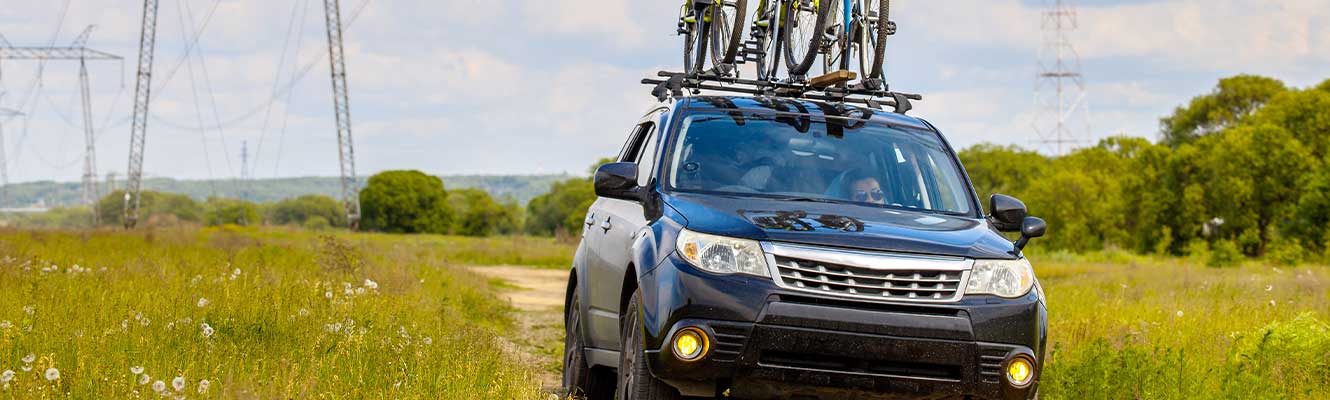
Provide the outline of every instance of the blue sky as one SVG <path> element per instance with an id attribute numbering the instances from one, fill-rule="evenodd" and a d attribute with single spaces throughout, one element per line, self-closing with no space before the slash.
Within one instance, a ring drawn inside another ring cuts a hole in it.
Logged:
<path id="1" fill-rule="evenodd" d="M 358 167 L 362 175 L 388 169 L 417 169 L 436 174 L 582 173 L 593 160 L 616 152 L 630 125 L 653 100 L 637 81 L 644 75 L 680 64 L 679 39 L 673 34 L 678 4 L 672 0 L 341 0 L 345 21 L 361 10 L 345 34 Z M 231 178 L 240 174 L 242 143 L 247 143 L 256 178 L 338 174 L 321 0 L 161 0 L 154 94 L 145 165 L 147 175 L 186 178 Z M 1299 87 L 1330 79 L 1330 0 L 1264 1 L 1078 1 L 1081 29 L 1073 35 L 1088 83 L 1088 111 L 1080 121 L 1088 140 L 1116 134 L 1155 137 L 1159 118 L 1191 97 L 1209 90 L 1219 78 L 1245 72 L 1272 76 Z M 938 125 L 957 147 L 989 142 L 1037 147 L 1034 80 L 1042 37 L 1039 17 L 1044 1 L 992 0 L 898 0 L 892 10 L 901 32 L 890 41 L 888 75 L 894 89 L 925 94 L 913 113 Z M 16 45 L 67 44 L 88 24 L 98 25 L 88 46 L 124 56 L 127 61 L 92 66 L 98 173 L 125 171 L 141 2 L 132 0 L 68 0 L 10 3 L 0 9 L 0 33 Z M 0 64 L 1 108 L 22 109 L 29 117 L 6 120 L 4 128 L 11 181 L 77 180 L 82 171 L 76 64 L 51 62 L 43 67 L 40 90 L 30 90 L 38 75 L 36 63 L 9 61 Z M 186 40 L 207 20 L 194 54 L 185 59 Z"/>

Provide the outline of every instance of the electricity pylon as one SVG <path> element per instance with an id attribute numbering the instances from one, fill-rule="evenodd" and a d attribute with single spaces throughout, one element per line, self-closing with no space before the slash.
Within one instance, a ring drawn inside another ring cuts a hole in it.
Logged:
<path id="1" fill-rule="evenodd" d="M 87 69 L 87 60 L 123 60 L 119 56 L 87 48 L 85 43 L 95 26 L 88 26 L 69 47 L 22 47 L 9 45 L 7 41 L 0 43 L 0 60 L 35 60 L 44 62 L 48 60 L 75 60 L 79 62 L 79 74 L 83 113 L 83 124 L 85 136 L 85 151 L 81 201 L 85 205 L 93 208 L 93 225 L 99 224 L 99 217 L 95 205 L 98 197 L 96 168 L 95 129 L 92 122 L 89 77 Z"/>
<path id="2" fill-rule="evenodd" d="M 358 198 L 358 184 L 356 179 L 354 155 L 345 62 L 343 50 L 339 0 L 325 0 L 325 16 L 328 36 L 329 56 L 338 139 L 343 202 L 350 229 L 357 230 L 360 218 L 360 206 Z"/>
<path id="3" fill-rule="evenodd" d="M 1043 12 L 1042 27 L 1045 36 L 1039 64 L 1040 70 L 1036 86 L 1036 105 L 1041 110 L 1033 128 L 1040 137 L 1040 143 L 1053 145 L 1057 155 L 1061 155 L 1072 146 L 1082 143 L 1088 133 L 1088 113 L 1084 77 L 1081 72 L 1079 55 L 1069 38 L 1069 34 L 1078 28 L 1078 17 L 1075 9 L 1062 0 L 1053 0 L 1050 9 Z M 1072 128 L 1071 121 L 1077 117 L 1085 118 L 1086 130 Z M 1052 88 L 1052 94 L 1044 92 Z"/>
<path id="4" fill-rule="evenodd" d="M 150 92 L 152 69 L 154 55 L 158 4 L 157 0 L 144 0 L 139 54 L 129 157 L 127 173 L 123 221 L 126 229 L 132 229 L 138 221 L 142 183 L 142 171 Z"/>

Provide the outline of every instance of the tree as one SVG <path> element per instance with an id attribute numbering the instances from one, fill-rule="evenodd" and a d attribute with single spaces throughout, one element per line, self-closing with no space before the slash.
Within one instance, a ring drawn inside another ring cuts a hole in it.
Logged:
<path id="1" fill-rule="evenodd" d="M 507 204 L 501 204 L 497 202 L 485 191 L 474 189 L 456 189 L 448 192 L 448 202 L 455 211 L 457 216 L 451 233 L 470 236 L 486 236 L 498 233 L 512 233 L 517 230 L 518 222 L 517 208 L 515 203 Z"/>
<path id="2" fill-rule="evenodd" d="M 393 233 L 447 233 L 452 223 L 453 213 L 447 201 L 447 194 L 441 179 L 414 170 L 409 171 L 387 171 L 372 176 L 360 194 L 362 217 L 362 225 L 363 229 Z"/>
<path id="3" fill-rule="evenodd" d="M 340 227 L 346 226 L 346 217 L 344 208 L 340 202 L 330 197 L 322 195 L 306 195 L 283 200 L 272 205 L 267 212 L 267 217 L 269 222 L 276 225 L 297 225 L 304 226 L 309 219 L 316 217 L 323 219 L 321 224 Z"/>
<path id="4" fill-rule="evenodd" d="M 262 224 L 261 215 L 255 203 L 237 199 L 221 198 L 210 198 L 205 204 L 204 223 L 210 226 L 229 225 L 250 226 Z"/>
<path id="5" fill-rule="evenodd" d="M 1301 195 L 1300 188 L 1304 175 L 1318 164 L 1308 148 L 1282 127 L 1268 124 L 1238 126 L 1217 135 L 1204 138 L 1200 144 L 1208 150 L 1199 161 L 1204 180 L 1206 203 L 1210 212 L 1224 219 L 1223 233 L 1226 238 L 1237 238 L 1239 244 L 1248 255 L 1259 256 L 1264 254 L 1275 223 L 1289 217 Z"/>
<path id="6" fill-rule="evenodd" d="M 1019 197 L 1028 190 L 1030 184 L 1045 173 L 1051 163 L 1050 159 L 1036 152 L 1015 146 L 1003 146 L 987 143 L 983 143 L 964 149 L 958 155 L 976 189 L 977 194 L 985 200 L 992 194 L 1004 194 Z"/>
<path id="7" fill-rule="evenodd" d="M 596 199 L 592 178 L 573 178 L 554 184 L 549 192 L 532 199 L 528 204 L 526 227 L 527 232 L 540 235 L 556 235 L 561 233 L 572 234 L 581 230 L 586 212 Z M 592 175 L 599 166 L 614 161 L 610 159 L 601 159 L 589 169 Z"/>
<path id="8" fill-rule="evenodd" d="M 202 207 L 195 201 L 186 195 L 151 191 L 142 191 L 140 199 L 140 219 L 149 225 L 168 224 L 181 221 L 188 222 L 201 222 L 203 214 Z M 103 197 L 96 205 L 98 209 L 102 223 L 106 225 L 119 225 L 123 224 L 124 202 L 125 191 L 117 190 Z"/>
<path id="9" fill-rule="evenodd" d="M 1251 118 L 1253 123 L 1274 125 L 1282 127 L 1309 148 L 1314 156 L 1323 157 L 1330 153 L 1330 90 L 1320 90 L 1311 89 L 1286 91 L 1276 96 Z"/>
<path id="10" fill-rule="evenodd" d="M 1275 79 L 1251 75 L 1240 75 L 1222 79 L 1212 93 L 1193 98 L 1188 105 L 1176 109 L 1172 115 L 1161 120 L 1162 142 L 1175 148 L 1185 143 L 1190 143 L 1201 137 L 1215 133 L 1236 125 L 1261 107 L 1277 95 L 1288 90 L 1284 83 Z"/>

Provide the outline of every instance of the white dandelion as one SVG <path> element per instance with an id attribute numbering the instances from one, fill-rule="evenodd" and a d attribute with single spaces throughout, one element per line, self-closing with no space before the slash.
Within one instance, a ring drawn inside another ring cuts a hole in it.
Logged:
<path id="1" fill-rule="evenodd" d="M 200 394 L 204 394 L 207 393 L 210 387 L 210 380 L 204 379 L 200 381 L 199 380 L 197 392 Z"/>
<path id="2" fill-rule="evenodd" d="M 44 374 L 45 379 L 49 381 L 55 381 L 60 379 L 60 372 L 55 368 L 48 368 Z"/>
<path id="3" fill-rule="evenodd" d="M 332 299 L 333 297 L 333 293 L 330 291 L 325 291 L 324 296 L 324 297 L 328 299 Z"/>
<path id="4" fill-rule="evenodd" d="M 24 372 L 28 372 L 32 371 L 33 368 L 31 364 L 23 364 L 25 365 L 21 366 L 21 370 Z"/>
<path id="5" fill-rule="evenodd" d="M 215 332 L 215 331 L 209 324 L 205 323 L 201 324 L 202 334 L 205 338 L 210 338 Z"/>
<path id="6" fill-rule="evenodd" d="M 140 366 L 134 366 L 130 368 L 130 372 L 134 375 L 139 375 L 143 373 L 144 371 L 144 367 Z"/>
<path id="7" fill-rule="evenodd" d="M 50 268 L 52 272 L 57 272 L 59 271 L 59 267 L 56 265 L 51 265 Z"/>
<path id="8" fill-rule="evenodd" d="M 15 375 L 15 372 L 11 370 L 6 370 L 0 373 L 0 383 L 8 384 L 11 380 L 12 381 Z"/>
<path id="9" fill-rule="evenodd" d="M 1276 306 L 1277 304 L 1276 300 L 1271 299 L 1269 303 L 1270 306 Z"/>
<path id="10" fill-rule="evenodd" d="M 360 287 L 355 289 L 355 294 L 360 295 L 362 295 L 366 293 L 366 289 L 364 287 Z"/>
<path id="11" fill-rule="evenodd" d="M 36 358 L 34 353 L 29 353 L 21 359 L 22 362 L 26 364 L 30 364 L 34 362 Z"/>
<path id="12" fill-rule="evenodd" d="M 184 390 L 186 383 L 184 377 L 178 376 L 172 380 L 172 386 L 175 391 L 180 392 Z"/>
<path id="13" fill-rule="evenodd" d="M 364 283 L 364 287 L 369 289 L 372 290 L 376 290 L 378 289 L 378 285 L 375 281 L 368 279 L 366 279 Z"/>
<path id="14" fill-rule="evenodd" d="M 33 315 L 35 312 L 35 306 L 31 305 L 26 305 L 28 306 L 23 306 L 22 309 L 26 315 Z"/>
<path id="15" fill-rule="evenodd" d="M 1176 313 L 1176 316 L 1180 318 L 1184 316 L 1184 312 L 1182 310 L 1178 310 Z"/>
<path id="16" fill-rule="evenodd" d="M 193 285 L 197 284 L 197 283 L 203 279 L 202 275 L 197 275 L 191 279 L 190 284 Z"/>
<path id="17" fill-rule="evenodd" d="M 302 308 L 298 311 L 298 315 L 302 317 L 308 316 L 309 315 L 309 311 L 307 310 L 308 309 Z"/>
<path id="18" fill-rule="evenodd" d="M 205 298 L 200 298 L 197 303 L 198 308 L 203 308 L 209 304 L 209 300 Z"/>
<path id="19" fill-rule="evenodd" d="M 158 380 L 158 381 L 153 382 L 151 387 L 154 392 L 160 393 L 164 391 L 165 389 L 165 383 L 162 381 Z"/>
<path id="20" fill-rule="evenodd" d="M 1265 291 L 1267 292 L 1271 292 L 1273 289 L 1273 285 L 1268 285 L 1265 287 Z"/>
<path id="21" fill-rule="evenodd" d="M 11 322 L 7 320 L 2 320 L 4 321 L 0 321 L 0 329 L 7 329 L 12 327 L 12 323 Z"/>
<path id="22" fill-rule="evenodd" d="M 432 345 L 433 341 L 431 337 L 426 337 L 424 338 L 423 339 L 423 343 L 426 345 Z"/>
<path id="23" fill-rule="evenodd" d="M 148 374 L 144 374 L 140 376 L 138 383 L 141 385 L 147 385 L 150 381 L 151 383 L 151 378 Z"/>

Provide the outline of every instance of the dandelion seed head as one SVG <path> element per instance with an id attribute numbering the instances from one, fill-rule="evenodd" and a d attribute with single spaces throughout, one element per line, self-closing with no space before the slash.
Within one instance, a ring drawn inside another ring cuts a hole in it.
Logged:
<path id="1" fill-rule="evenodd" d="M 152 388 L 154 392 L 160 393 L 165 390 L 165 383 L 162 381 L 158 380 L 158 381 L 153 382 L 151 388 Z"/>
<path id="2" fill-rule="evenodd" d="M 143 373 L 144 371 L 144 367 L 140 366 L 134 366 L 130 368 L 130 372 L 134 375 L 139 375 Z"/>
<path id="3" fill-rule="evenodd" d="M 330 291 L 325 291 L 324 296 L 324 297 L 328 299 L 332 299 L 333 297 L 333 293 Z"/>
<path id="4" fill-rule="evenodd" d="M 302 317 L 307 316 L 309 315 L 309 311 L 307 309 L 303 308 L 302 308 L 298 311 L 298 315 Z"/>
<path id="5" fill-rule="evenodd" d="M 431 337 L 426 337 L 424 338 L 423 339 L 423 343 L 426 345 L 432 345 L 433 341 Z"/>
<path id="6" fill-rule="evenodd" d="M 369 289 L 372 290 L 376 290 L 378 289 L 378 285 L 375 281 L 368 279 L 366 279 L 364 283 L 364 287 Z"/>
<path id="7" fill-rule="evenodd" d="M 128 327 L 128 320 L 122 320 L 121 325 L 120 323 L 122 330 L 129 328 Z"/>
<path id="8" fill-rule="evenodd" d="M 209 300 L 205 298 L 200 298 L 197 303 L 198 308 L 203 308 L 209 304 Z"/>
<path id="9" fill-rule="evenodd" d="M 48 368 L 44 374 L 45 379 L 49 381 L 55 381 L 60 379 L 60 372 L 55 368 Z"/>
<path id="10" fill-rule="evenodd" d="M 204 379 L 199 381 L 197 391 L 199 394 L 203 394 L 207 393 L 210 387 L 210 380 Z"/>
<path id="11" fill-rule="evenodd" d="M 24 372 L 28 372 L 32 371 L 33 368 L 31 364 L 23 364 L 25 365 L 21 366 L 21 370 Z"/>
<path id="12" fill-rule="evenodd" d="M 150 381 L 151 383 L 151 378 L 148 374 L 144 374 L 140 376 L 138 383 L 141 385 L 147 385 Z"/>
<path id="13" fill-rule="evenodd" d="M 1182 310 L 1178 310 L 1176 313 L 1176 316 L 1180 318 L 1184 316 L 1184 312 Z"/>
<path id="14" fill-rule="evenodd" d="M 1268 285 L 1265 287 L 1265 291 L 1267 292 L 1271 292 L 1273 289 L 1273 285 Z"/>
<path id="15" fill-rule="evenodd" d="M 0 329 L 8 329 L 12 327 L 12 323 L 11 322 L 7 320 L 2 320 L 4 321 L 0 321 Z"/>
<path id="16" fill-rule="evenodd" d="M 213 328 L 207 323 L 201 324 L 202 334 L 204 338 L 210 338 L 215 332 Z"/>
<path id="17" fill-rule="evenodd" d="M 184 390 L 186 384 L 185 380 L 182 376 L 178 376 L 172 380 L 172 387 L 175 391 L 180 392 Z"/>
<path id="18" fill-rule="evenodd" d="M 355 294 L 360 295 L 362 295 L 366 293 L 366 289 L 364 287 L 360 287 L 355 289 Z"/>
<path id="19" fill-rule="evenodd" d="M 34 353 L 29 353 L 21 359 L 22 362 L 26 364 L 30 364 L 34 362 L 36 358 Z"/>
<path id="20" fill-rule="evenodd" d="M 23 306 L 22 309 L 26 315 L 32 315 L 34 314 L 36 309 L 34 305 L 26 305 L 28 306 Z"/>
<path id="21" fill-rule="evenodd" d="M 6 370 L 0 373 L 0 383 L 8 384 L 8 382 L 12 381 L 15 375 L 15 372 L 11 370 Z"/>
<path id="22" fill-rule="evenodd" d="M 1272 307 L 1277 305 L 1277 304 L 1276 300 L 1273 300 L 1273 299 L 1269 301 L 1269 305 L 1272 306 Z"/>

